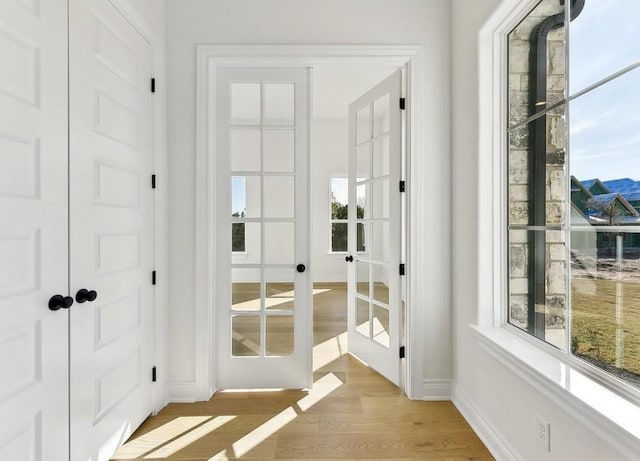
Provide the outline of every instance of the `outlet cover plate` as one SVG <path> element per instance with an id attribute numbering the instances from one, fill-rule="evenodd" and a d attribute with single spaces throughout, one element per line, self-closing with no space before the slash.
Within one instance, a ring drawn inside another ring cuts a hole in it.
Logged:
<path id="1" fill-rule="evenodd" d="M 550 452 L 550 424 L 537 414 L 535 420 L 535 437 L 538 442 L 544 447 L 546 451 Z"/>

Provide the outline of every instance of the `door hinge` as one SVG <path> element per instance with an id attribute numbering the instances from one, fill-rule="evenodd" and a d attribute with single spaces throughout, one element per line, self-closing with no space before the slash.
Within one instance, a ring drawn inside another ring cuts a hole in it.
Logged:
<path id="1" fill-rule="evenodd" d="M 405 276 L 405 264 L 400 264 L 399 267 L 399 275 L 403 276 L 404 274 Z"/>
<path id="2" fill-rule="evenodd" d="M 399 191 L 402 193 L 404 193 L 406 189 L 406 184 L 404 180 L 403 180 L 399 182 Z"/>
<path id="3" fill-rule="evenodd" d="M 156 91 L 156 82 L 155 78 L 151 78 L 151 93 L 155 93 Z"/>
<path id="4" fill-rule="evenodd" d="M 156 382 L 157 380 L 157 375 L 156 366 L 153 366 L 152 369 L 152 382 Z"/>
<path id="5" fill-rule="evenodd" d="M 151 183 L 152 189 L 156 189 L 156 176 L 157 175 L 153 174 L 151 176 Z"/>
<path id="6" fill-rule="evenodd" d="M 399 350 L 399 358 L 401 359 L 405 358 L 405 346 L 401 346 Z"/>
<path id="7" fill-rule="evenodd" d="M 152 273 L 152 285 L 156 285 L 156 272 L 155 269 Z"/>
<path id="8" fill-rule="evenodd" d="M 399 106 L 401 110 L 405 110 L 406 100 L 405 98 L 400 98 L 399 101 Z"/>

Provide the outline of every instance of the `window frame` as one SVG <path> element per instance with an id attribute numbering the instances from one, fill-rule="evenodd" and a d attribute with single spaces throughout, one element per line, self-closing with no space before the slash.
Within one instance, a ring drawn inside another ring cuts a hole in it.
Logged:
<path id="1" fill-rule="evenodd" d="M 329 211 L 328 215 L 329 215 L 328 249 L 328 254 L 337 256 L 346 255 L 349 253 L 348 247 L 345 251 L 333 250 L 333 242 L 332 235 L 334 223 L 344 223 L 348 225 L 348 219 L 332 219 L 332 193 L 333 195 L 332 182 L 335 179 L 345 179 L 347 182 L 347 190 L 348 188 L 348 175 L 344 174 L 340 174 L 338 175 L 331 175 L 329 179 L 329 192 L 328 197 Z M 367 235 L 367 229 L 365 226 L 363 238 L 365 246 L 365 250 L 361 251 L 357 250 L 357 254 L 362 255 L 368 255 L 366 249 Z"/>
<path id="2" fill-rule="evenodd" d="M 570 331 L 566 338 L 566 351 L 561 350 L 550 344 L 509 323 L 509 253 L 508 214 L 509 208 L 507 155 L 509 151 L 508 132 L 509 109 L 508 34 L 541 0 L 507 0 L 498 7 L 479 32 L 478 65 L 479 87 L 487 91 L 479 91 L 478 141 L 479 145 L 477 206 L 478 212 L 478 320 L 476 328 L 482 340 L 492 342 L 492 337 L 497 335 L 481 333 L 495 328 L 505 332 L 553 358 L 559 366 L 578 371 L 594 382 L 624 399 L 635 407 L 640 407 L 640 389 L 573 355 L 570 348 Z M 508 362 L 513 360 L 513 352 L 496 342 Z M 527 356 L 516 356 L 519 362 L 532 369 L 536 369 Z M 564 100 L 567 105 L 573 99 L 582 94 L 584 90 L 572 95 L 567 95 Z M 571 319 L 570 298 L 569 298 L 566 321 L 569 326 Z M 567 181 L 566 197 L 570 200 L 571 181 Z M 568 37 L 570 26 L 565 25 Z M 564 231 L 570 234 L 570 228 Z"/>

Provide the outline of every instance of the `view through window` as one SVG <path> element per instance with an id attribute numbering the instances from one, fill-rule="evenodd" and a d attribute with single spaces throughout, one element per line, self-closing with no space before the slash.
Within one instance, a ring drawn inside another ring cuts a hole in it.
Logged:
<path id="1" fill-rule="evenodd" d="M 330 181 L 330 213 L 331 235 L 331 252 L 348 252 L 348 178 L 344 177 L 333 177 Z M 364 224 L 361 222 L 357 222 L 357 251 L 362 252 L 366 251 L 366 240 Z M 364 198 L 363 191 L 358 188 L 357 197 L 357 219 L 361 221 L 364 217 Z"/>
<path id="2" fill-rule="evenodd" d="M 233 176 L 232 179 L 232 218 L 246 218 L 246 178 Z M 245 222 L 232 222 L 232 252 L 246 252 Z"/>
<path id="3" fill-rule="evenodd" d="M 508 155 L 509 323 L 631 384 L 640 385 L 640 94 L 640 27 L 640 2 L 632 0 L 555 0 L 544 0 L 539 2 L 508 35 L 508 71 L 509 91 L 508 126 L 509 150 Z"/>

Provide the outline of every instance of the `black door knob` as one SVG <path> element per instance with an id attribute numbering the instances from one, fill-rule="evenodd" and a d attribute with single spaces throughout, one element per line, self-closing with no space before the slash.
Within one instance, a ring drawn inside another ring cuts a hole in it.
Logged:
<path id="1" fill-rule="evenodd" d="M 55 295 L 50 298 L 48 304 L 49 310 L 56 311 L 62 308 L 67 309 L 73 304 L 73 298 L 68 296 Z"/>
<path id="2" fill-rule="evenodd" d="M 351 255 L 347 256 L 345 258 L 346 263 L 347 262 L 353 262 L 353 256 Z"/>
<path id="3" fill-rule="evenodd" d="M 303 273 L 306 269 L 305 265 L 301 264 L 298 264 L 296 268 L 299 273 Z"/>
<path id="4" fill-rule="evenodd" d="M 80 289 L 76 294 L 75 300 L 79 303 L 83 303 L 87 301 L 91 302 L 95 300 L 97 297 L 97 291 L 93 290 Z"/>

